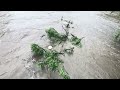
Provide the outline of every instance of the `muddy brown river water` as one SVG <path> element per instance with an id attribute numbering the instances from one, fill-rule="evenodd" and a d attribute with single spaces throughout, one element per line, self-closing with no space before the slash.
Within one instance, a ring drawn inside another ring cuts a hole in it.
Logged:
<path id="1" fill-rule="evenodd" d="M 32 43 L 34 43 L 38 44 L 43 47 L 46 48 L 49 44 L 48 40 L 45 38 L 40 39 L 42 35 L 45 34 L 45 29 L 50 28 L 48 27 L 53 27 L 59 31 L 59 32 L 63 32 L 61 26 L 61 22 L 60 20 L 62 16 L 66 19 L 68 20 L 72 20 L 74 28 L 69 30 L 71 31 L 70 32 L 79 37 L 85 37 L 82 41 L 83 48 L 79 48 L 75 47 L 75 50 L 73 56 L 69 56 L 63 57 L 65 69 L 66 69 L 72 79 L 120 79 L 120 44 L 114 42 L 114 36 L 118 29 L 120 25 L 119 24 L 116 20 L 111 18 L 107 18 L 108 16 L 103 17 L 104 12 L 92 11 L 39 11 L 0 11 L 0 78 L 3 79 L 26 79 L 33 78 L 44 79 L 49 78 L 53 79 L 55 78 L 59 78 L 57 75 L 53 74 L 50 75 L 48 72 L 43 72 L 38 69 L 32 62 L 31 48 L 30 48 Z M 69 43 L 65 45 L 65 47 L 70 47 Z M 57 50 L 61 49 L 58 45 Z"/>

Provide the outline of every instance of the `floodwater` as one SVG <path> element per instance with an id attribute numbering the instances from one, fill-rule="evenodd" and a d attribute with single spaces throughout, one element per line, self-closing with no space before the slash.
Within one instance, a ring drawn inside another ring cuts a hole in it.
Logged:
<path id="1" fill-rule="evenodd" d="M 63 15 L 64 19 L 73 21 L 73 29 L 70 29 L 70 33 L 72 33 L 80 38 L 85 37 L 82 41 L 82 43 L 83 47 L 81 48 L 75 47 L 74 54 L 70 56 L 65 55 L 65 57 L 61 57 L 64 61 L 64 66 L 66 70 L 69 74 L 72 79 L 120 79 L 120 44 L 115 42 L 114 40 L 114 36 L 117 31 L 119 27 L 119 22 L 111 17 L 104 15 L 104 12 L 92 11 L 38 11 L 0 11 L 0 78 L 5 79 L 26 79 L 33 78 L 44 79 L 51 78 L 49 79 L 59 78 L 57 75 L 48 73 L 49 72 L 43 72 L 36 67 L 34 63 L 33 65 L 32 59 L 31 48 L 30 48 L 32 43 L 36 43 L 45 48 L 49 45 L 49 40 L 46 39 L 46 37 L 42 38 L 40 37 L 45 33 L 45 29 L 49 28 L 50 27 L 54 27 L 57 31 L 62 32 L 64 32 L 61 27 L 62 24 L 60 19 Z M 63 46 L 66 48 L 72 46 L 68 43 Z M 59 45 L 56 50 L 60 50 L 62 49 Z M 105 12 L 108 13 L 109 15 L 109 12 Z"/>

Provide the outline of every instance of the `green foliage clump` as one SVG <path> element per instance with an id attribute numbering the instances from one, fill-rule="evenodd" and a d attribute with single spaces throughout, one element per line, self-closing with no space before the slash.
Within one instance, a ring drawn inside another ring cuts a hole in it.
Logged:
<path id="1" fill-rule="evenodd" d="M 63 67 L 59 69 L 59 75 L 65 79 L 70 79 L 70 78 L 64 67 Z"/>
<path id="2" fill-rule="evenodd" d="M 57 39 L 59 39 L 60 35 L 54 28 L 50 28 L 46 30 L 47 36 L 48 36 L 50 40 L 52 40 L 56 38 Z"/>
<path id="3" fill-rule="evenodd" d="M 120 34 L 117 34 L 115 37 L 116 40 L 119 41 L 120 41 Z"/>
<path id="4" fill-rule="evenodd" d="M 45 61 L 44 59 L 45 63 L 45 64 L 48 68 L 49 69 L 52 71 L 54 71 L 58 70 L 59 67 L 61 63 L 64 63 L 62 62 L 64 61 L 60 60 L 59 56 L 58 58 L 59 54 L 62 54 L 57 52 L 58 51 L 50 51 L 46 53 L 45 56 Z"/>
<path id="5" fill-rule="evenodd" d="M 60 43 L 67 40 L 67 36 L 63 34 L 63 35 L 59 33 L 53 28 L 50 28 L 46 30 L 47 35 L 50 40 L 54 43 L 58 43 L 59 42 Z"/>
<path id="6" fill-rule="evenodd" d="M 63 68 L 59 70 L 60 67 L 63 62 L 59 57 L 59 55 L 62 55 L 63 53 L 55 51 L 56 50 L 49 50 L 51 51 L 47 50 L 43 49 L 43 48 L 36 44 L 32 44 L 31 48 L 34 55 L 38 55 L 42 56 L 43 59 L 36 62 L 38 66 L 42 69 L 46 68 L 47 69 L 54 72 L 54 71 L 58 71 L 60 76 L 61 76 L 66 79 L 69 79 L 69 76 L 68 75 Z"/>
<path id="7" fill-rule="evenodd" d="M 78 38 L 78 37 L 73 35 L 72 33 L 71 36 L 72 34 L 72 38 L 70 40 L 73 45 L 77 46 L 82 47 L 81 40 L 84 38 Z"/>
<path id="8" fill-rule="evenodd" d="M 68 49 L 64 49 L 62 52 L 64 53 L 58 52 L 55 50 L 47 50 L 43 48 L 36 44 L 32 44 L 31 48 L 33 55 L 36 55 L 41 57 L 41 59 L 37 60 L 36 63 L 41 69 L 45 69 L 49 70 L 53 72 L 57 71 L 62 78 L 66 79 L 70 79 L 70 77 L 63 66 L 63 62 L 64 63 L 59 57 L 59 55 L 64 55 L 66 52 L 68 55 L 72 55 L 74 51 L 74 47 Z M 67 22 L 67 24 L 63 24 L 65 25 L 61 27 L 65 30 L 65 34 L 61 34 L 57 32 L 54 28 L 50 28 L 46 30 L 47 36 L 51 43 L 54 44 L 58 44 L 59 42 L 59 44 L 63 42 L 66 42 L 67 40 L 69 41 L 70 39 L 70 41 L 73 45 L 80 46 L 81 48 L 81 43 L 82 37 L 80 40 L 78 37 L 71 34 L 72 36 L 73 37 L 69 39 L 68 37 L 70 33 L 69 34 L 69 30 L 71 27 L 70 25 L 74 23 L 71 21 L 63 20 L 63 18 L 61 18 L 61 21 L 63 21 Z M 42 35 L 41 38 L 45 36 L 46 35 Z"/>
<path id="9" fill-rule="evenodd" d="M 33 44 L 32 43 L 31 48 L 33 55 L 38 56 L 43 56 L 44 54 L 44 52 L 45 50 L 37 45 L 38 44 Z"/>
<path id="10" fill-rule="evenodd" d="M 120 41 L 120 32 L 118 32 L 115 36 L 115 40 Z"/>
<path id="11" fill-rule="evenodd" d="M 45 50 L 45 53 L 43 55 L 43 60 L 42 61 L 38 61 L 37 63 L 38 65 L 41 69 L 46 68 L 52 71 L 54 71 L 58 70 L 58 66 L 59 67 L 62 62 L 63 64 L 63 61 L 59 59 L 61 58 L 57 57 L 62 53 L 58 53 L 58 52 L 53 50 L 51 51 Z"/>

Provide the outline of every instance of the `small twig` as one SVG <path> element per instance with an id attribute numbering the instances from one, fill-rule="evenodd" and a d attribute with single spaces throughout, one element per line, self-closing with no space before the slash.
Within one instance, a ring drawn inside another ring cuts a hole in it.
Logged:
<path id="1" fill-rule="evenodd" d="M 69 35 L 69 31 L 62 26 L 62 27 L 65 31 L 66 32 L 66 36 L 67 36 Z"/>
<path id="2" fill-rule="evenodd" d="M 66 28 L 70 28 L 70 25 L 69 22 L 66 26 Z"/>
<path id="3" fill-rule="evenodd" d="M 46 35 L 42 35 L 41 38 L 42 38 Z"/>
<path id="4" fill-rule="evenodd" d="M 86 37 L 81 37 L 83 38 L 80 38 L 81 40 Z"/>
<path id="5" fill-rule="evenodd" d="M 4 72 L 4 73 L 0 75 L 1 76 L 7 73 L 8 72 Z"/>
<path id="6" fill-rule="evenodd" d="M 74 37 L 77 37 L 72 34 L 71 35 Z"/>
<path id="7" fill-rule="evenodd" d="M 63 15 L 61 18 L 61 21 L 63 21 Z"/>

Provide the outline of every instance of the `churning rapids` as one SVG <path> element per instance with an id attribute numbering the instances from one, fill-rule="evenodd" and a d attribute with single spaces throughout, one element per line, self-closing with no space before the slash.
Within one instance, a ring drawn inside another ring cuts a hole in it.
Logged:
<path id="1" fill-rule="evenodd" d="M 60 20 L 62 16 L 66 19 L 68 20 L 72 20 L 74 24 L 74 29 L 71 29 L 70 32 L 79 37 L 85 37 L 82 41 L 83 47 L 79 49 L 75 48 L 74 54 L 73 56 L 69 56 L 63 57 L 65 69 L 66 69 L 72 79 L 120 79 L 120 44 L 114 42 L 114 35 L 117 31 L 119 27 L 119 21 L 116 20 L 111 17 L 104 15 L 104 13 L 108 13 L 109 15 L 109 12 L 84 11 L 78 11 L 80 12 L 74 11 L 8 11 L 10 12 L 4 11 L 0 11 L 0 78 L 5 79 L 20 79 L 39 78 L 37 79 L 52 78 L 50 79 L 58 78 L 55 74 L 51 75 L 47 72 L 42 72 L 32 63 L 31 50 L 31 44 L 34 43 L 41 45 L 43 47 L 45 47 L 49 45 L 48 41 L 45 38 L 41 39 L 41 35 L 45 34 L 45 29 L 50 28 L 48 27 L 53 27 L 60 32 L 61 32 L 61 24 Z M 70 45 L 66 45 L 67 48 Z"/>

